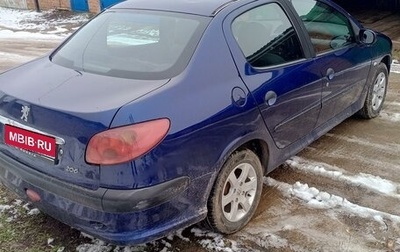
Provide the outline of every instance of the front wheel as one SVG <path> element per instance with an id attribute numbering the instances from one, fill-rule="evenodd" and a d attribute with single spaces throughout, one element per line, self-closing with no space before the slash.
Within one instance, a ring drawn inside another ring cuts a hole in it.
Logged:
<path id="1" fill-rule="evenodd" d="M 262 184 L 263 170 L 259 159 L 255 153 L 246 149 L 234 153 L 229 158 L 221 170 L 217 178 L 208 202 L 208 214 L 205 222 L 207 226 L 221 233 L 230 234 L 239 230 L 247 224 L 254 214 L 259 203 L 262 191 Z"/>
<path id="2" fill-rule="evenodd" d="M 378 116 L 383 106 L 384 101 L 386 96 L 388 81 L 388 71 L 386 66 L 384 63 L 380 63 L 377 68 L 371 83 L 369 83 L 368 91 L 366 99 L 364 105 L 358 113 L 361 117 L 368 119 L 374 118 Z"/>

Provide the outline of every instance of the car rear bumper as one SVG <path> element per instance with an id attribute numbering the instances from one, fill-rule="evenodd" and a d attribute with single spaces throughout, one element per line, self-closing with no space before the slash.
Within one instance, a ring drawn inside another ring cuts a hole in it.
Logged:
<path id="1" fill-rule="evenodd" d="M 102 188 L 93 191 L 64 182 L 36 171 L 1 153 L 0 154 L 0 182 L 27 200 L 26 190 L 29 189 L 35 192 L 40 196 L 41 200 L 33 204 L 44 212 L 61 221 L 78 229 L 107 241 L 120 245 L 141 243 L 160 238 L 175 229 L 185 227 L 199 221 L 205 217 L 206 209 L 199 210 L 198 205 L 189 203 L 188 197 L 192 197 L 191 193 L 189 178 L 184 176 L 151 187 L 129 190 L 114 190 Z"/>
<path id="2" fill-rule="evenodd" d="M 0 154 L 0 179 L 7 185 L 18 188 L 23 190 L 22 193 L 29 189 L 29 185 L 38 186 L 43 190 L 48 191 L 67 199 L 80 203 L 97 210 L 113 213 L 120 213 L 138 211 L 159 205 L 168 201 L 177 195 L 186 190 L 189 184 L 189 177 L 181 177 L 153 186 L 139 189 L 125 190 L 118 190 L 103 188 L 99 188 L 96 190 L 91 190 L 76 186 L 51 177 L 25 166 L 4 154 Z M 27 182 L 26 188 L 21 188 L 21 181 Z"/>

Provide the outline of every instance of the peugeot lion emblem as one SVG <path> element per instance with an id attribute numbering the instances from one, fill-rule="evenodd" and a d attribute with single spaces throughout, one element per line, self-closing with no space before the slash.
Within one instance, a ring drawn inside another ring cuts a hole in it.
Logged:
<path id="1" fill-rule="evenodd" d="M 29 106 L 25 105 L 23 105 L 21 110 L 22 114 L 21 119 L 27 122 L 28 121 L 28 117 L 30 110 Z"/>

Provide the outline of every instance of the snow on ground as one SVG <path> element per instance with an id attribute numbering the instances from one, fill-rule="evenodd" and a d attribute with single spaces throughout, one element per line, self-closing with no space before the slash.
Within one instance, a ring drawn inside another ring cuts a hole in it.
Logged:
<path id="1" fill-rule="evenodd" d="M 6 221 L 8 222 L 12 222 L 21 216 L 25 214 L 24 211 L 28 215 L 36 215 L 40 213 L 40 211 L 36 208 L 32 208 L 30 204 L 26 203 L 21 200 L 17 199 L 18 200 L 15 200 L 9 204 L 0 204 L 0 216 L 3 214 L 9 216 Z"/>
<path id="2" fill-rule="evenodd" d="M 392 63 L 391 70 L 391 72 L 396 73 L 400 73 L 400 64 L 398 60 L 394 60 Z"/>
<path id="3" fill-rule="evenodd" d="M 395 106 L 400 108 L 400 102 L 394 101 L 385 101 L 385 104 L 389 106 Z"/>
<path id="4" fill-rule="evenodd" d="M 310 187 L 306 184 L 298 182 L 292 185 L 285 183 L 277 181 L 271 178 L 265 178 L 264 183 L 269 186 L 273 186 L 279 189 L 283 193 L 288 196 L 294 196 L 299 199 L 303 200 L 309 206 L 314 208 L 323 209 L 331 209 L 339 207 L 351 214 L 359 216 L 363 218 L 371 218 L 383 224 L 384 225 L 383 219 L 389 219 L 395 223 L 400 225 L 400 216 L 394 215 L 384 212 L 361 206 L 350 202 L 346 199 L 326 192 L 320 191 L 314 187 Z"/>
<path id="5" fill-rule="evenodd" d="M 340 171 L 337 167 L 327 164 L 323 163 L 319 163 L 311 161 L 295 156 L 285 162 L 292 168 L 297 169 L 320 176 L 326 177 L 332 179 L 352 184 L 356 186 L 361 186 L 370 190 L 384 194 L 391 197 L 400 198 L 400 196 L 397 191 L 400 190 L 400 185 L 394 182 L 384 179 L 380 177 L 369 174 L 362 173 L 355 175 L 346 175 L 344 171 Z"/>
<path id="6" fill-rule="evenodd" d="M 53 10 L 38 12 L 27 10 L 19 10 L 0 7 L 0 38 L 30 39 L 39 40 L 50 40 L 61 41 L 89 19 L 89 14 L 71 14 L 70 12 L 66 12 Z"/>
<path id="7" fill-rule="evenodd" d="M 83 237 L 91 239 L 91 243 L 87 243 L 79 245 L 76 249 L 77 252 L 120 252 L 128 252 L 147 251 L 148 247 L 153 247 L 157 249 L 157 251 L 166 252 L 174 250 L 170 242 L 177 239 L 181 239 L 183 241 L 188 243 L 193 242 L 188 238 L 182 235 L 183 228 L 174 233 L 164 238 L 157 241 L 146 244 L 134 246 L 115 247 L 91 236 L 83 233 L 81 234 Z M 194 227 L 190 228 L 190 232 L 194 237 L 199 238 L 196 242 L 204 248 L 211 251 L 230 252 L 239 252 L 244 250 L 238 247 L 236 241 L 228 239 L 223 235 L 212 232 Z"/>
<path id="8" fill-rule="evenodd" d="M 170 235 L 164 238 L 157 241 L 152 242 L 145 244 L 135 246 L 115 247 L 91 236 L 84 233 L 80 233 L 83 237 L 91 239 L 91 243 L 87 243 L 79 245 L 76 249 L 77 252 L 119 252 L 117 251 L 126 252 L 147 251 L 148 248 L 151 247 L 157 248 L 157 251 L 165 252 L 174 250 L 170 242 L 174 240 L 179 239 L 187 243 L 196 242 L 204 248 L 211 251 L 230 252 L 238 252 L 243 251 L 243 248 L 239 248 L 236 241 L 224 237 L 224 235 L 201 229 L 193 226 L 190 230 L 191 235 L 199 239 L 196 241 L 192 241 L 187 237 L 182 234 L 183 228 Z"/>
<path id="9" fill-rule="evenodd" d="M 33 20 L 38 21 L 44 21 L 43 17 L 43 13 L 36 12 L 32 11 L 20 10 L 6 8 L 0 7 L 0 25 L 6 28 L 20 30 L 27 29 L 31 29 L 35 27 L 35 24 L 28 22 Z"/>
<path id="10" fill-rule="evenodd" d="M 54 34 L 46 34 L 30 32 L 22 31 L 14 31 L 6 29 L 0 29 L 0 38 L 11 38 L 18 39 L 45 40 L 55 40 L 60 41 L 68 36 L 68 34 L 58 34 L 60 35 Z"/>
<path id="11" fill-rule="evenodd" d="M 0 58 L 4 60 L 11 61 L 23 62 L 27 62 L 31 60 L 32 60 L 32 56 L 28 56 L 22 55 L 15 53 L 1 52 L 0 50 Z M 0 39 L 1 37 L 1 30 L 0 32 Z"/>
<path id="12" fill-rule="evenodd" d="M 59 11 L 53 10 L 38 12 L 27 10 L 19 10 L 0 7 L 0 26 L 12 30 L 35 30 L 40 32 L 53 33 L 63 33 L 68 32 L 67 25 L 71 25 L 85 23 L 88 19 L 88 14 L 80 14 L 68 15 L 62 18 L 57 18 Z"/>
<path id="13" fill-rule="evenodd" d="M 380 118 L 393 122 L 400 122 L 400 113 L 391 112 L 381 111 L 380 115 L 379 116 Z"/>

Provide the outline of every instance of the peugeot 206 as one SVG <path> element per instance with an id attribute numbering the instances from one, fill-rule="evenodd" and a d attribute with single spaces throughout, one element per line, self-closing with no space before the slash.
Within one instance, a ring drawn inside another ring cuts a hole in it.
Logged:
<path id="1" fill-rule="evenodd" d="M 347 118 L 355 114 L 365 118 L 374 118 L 380 113 L 385 99 L 391 58 L 391 40 L 384 35 L 365 28 L 340 7 L 328 0 L 128 0 L 103 11 L 73 34 L 50 54 L 0 74 L 0 182 L 49 215 L 77 229 L 115 244 L 136 244 L 160 238 L 175 230 L 200 222 L 221 233 L 233 233 L 244 227 L 255 213 L 262 192 L 263 176 Z"/>

